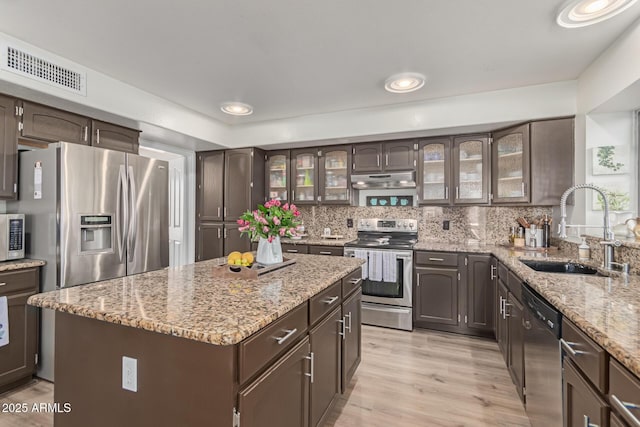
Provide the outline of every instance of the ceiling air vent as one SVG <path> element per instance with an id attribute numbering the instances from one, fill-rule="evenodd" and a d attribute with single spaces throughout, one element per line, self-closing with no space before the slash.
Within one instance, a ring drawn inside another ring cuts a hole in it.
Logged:
<path id="1" fill-rule="evenodd" d="M 4 45 L 3 54 L 2 69 L 37 80 L 81 95 L 86 96 L 86 73 L 76 71 L 68 67 L 62 66 L 41 57 L 28 53 L 23 50 L 10 46 Z"/>

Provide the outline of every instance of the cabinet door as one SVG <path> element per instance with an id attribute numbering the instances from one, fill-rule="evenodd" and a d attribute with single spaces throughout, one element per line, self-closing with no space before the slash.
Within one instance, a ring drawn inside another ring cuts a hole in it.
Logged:
<path id="1" fill-rule="evenodd" d="M 15 99 L 3 96 L 0 96 L 0 192 L 0 199 L 15 199 L 17 194 L 14 190 L 17 186 L 17 163 L 18 159 L 17 148 L 17 125 L 18 121 L 16 113 L 17 103 Z"/>
<path id="2" fill-rule="evenodd" d="M 137 154 L 139 150 L 139 131 L 99 121 L 92 120 L 92 132 L 91 145 L 102 148 Z"/>
<path id="3" fill-rule="evenodd" d="M 493 203 L 526 202 L 530 201 L 530 144 L 529 140 L 530 130 L 530 124 L 526 124 L 494 133 L 492 148 L 492 181 Z"/>
<path id="4" fill-rule="evenodd" d="M 509 353 L 508 349 L 509 337 L 508 318 L 505 309 L 508 298 L 508 288 L 502 279 L 498 279 L 498 297 L 497 301 L 498 313 L 496 329 L 496 335 L 498 346 L 508 366 L 509 361 Z"/>
<path id="5" fill-rule="evenodd" d="M 434 268 L 419 267 L 415 269 L 416 273 L 416 293 L 414 314 L 414 319 L 419 327 L 421 322 L 426 326 L 437 325 L 460 326 L 459 301 L 459 277 L 457 269 Z"/>
<path id="6" fill-rule="evenodd" d="M 273 199 L 280 200 L 284 203 L 290 201 L 289 197 L 290 187 L 289 178 L 290 158 L 290 154 L 289 150 L 269 152 L 267 162 L 267 193 L 268 199 Z"/>
<path id="7" fill-rule="evenodd" d="M 291 155 L 292 167 L 292 177 L 291 181 L 292 189 L 292 197 L 295 204 L 316 204 L 318 197 L 318 187 L 317 183 L 318 173 L 317 169 L 318 159 L 318 150 L 314 148 L 302 150 L 292 150 Z"/>
<path id="8" fill-rule="evenodd" d="M 508 366 L 511 376 L 521 400 L 524 402 L 524 388 L 525 384 L 524 369 L 524 329 L 523 325 L 524 307 L 510 292 L 506 305 L 506 311 L 508 318 L 509 338 L 508 351 L 509 349 Z"/>
<path id="9" fill-rule="evenodd" d="M 252 205 L 251 195 L 252 175 L 252 160 L 251 149 L 225 150 L 224 185 L 224 206 L 223 208 L 225 221 L 236 221 L 247 209 L 254 209 L 257 207 Z"/>
<path id="10" fill-rule="evenodd" d="M 600 397 L 598 393 L 582 375 L 572 362 L 564 357 L 563 368 L 563 405 L 564 427 L 606 426 L 609 418 L 609 408 L 606 402 Z"/>
<path id="11" fill-rule="evenodd" d="M 368 143 L 366 144 L 358 144 L 353 146 L 353 164 L 352 173 L 374 173 L 383 171 L 382 152 L 382 143 Z"/>
<path id="12" fill-rule="evenodd" d="M 467 278 L 467 327 L 479 331 L 488 333 L 493 332 L 495 316 L 495 296 L 494 285 L 491 277 L 491 256 L 485 255 L 468 255 Z"/>
<path id="13" fill-rule="evenodd" d="M 416 166 L 416 154 L 417 148 L 415 140 L 405 140 L 401 141 L 387 142 L 383 143 L 384 157 L 384 171 L 400 171 L 415 170 Z"/>
<path id="14" fill-rule="evenodd" d="M 5 385 L 33 374 L 35 370 L 35 357 L 37 350 L 38 335 L 37 318 L 37 308 L 33 307 L 27 305 L 27 298 L 34 293 L 23 293 L 8 296 L 8 319 L 10 327 L 9 330 L 9 344 L 4 346 L 0 347 L 0 389 Z"/>
<path id="15" fill-rule="evenodd" d="M 239 230 L 240 225 L 233 223 L 224 223 L 224 254 L 228 254 L 233 251 L 246 252 L 251 251 L 251 242 L 247 234 L 242 235 Z"/>
<path id="16" fill-rule="evenodd" d="M 488 149 L 488 136 L 465 136 L 454 138 L 454 181 L 455 187 L 454 204 L 484 204 L 488 203 L 490 168 L 489 170 L 490 159 Z"/>
<path id="17" fill-rule="evenodd" d="M 310 426 L 323 425 L 333 406 L 335 400 L 340 392 L 341 356 L 341 310 L 339 306 L 326 317 L 320 324 L 310 331 L 309 336 L 313 358 L 313 381 L 310 385 Z"/>
<path id="18" fill-rule="evenodd" d="M 451 142 L 450 138 L 438 138 L 421 141 L 419 144 L 420 148 L 419 154 L 418 175 L 418 189 L 420 197 L 419 203 L 425 205 L 441 205 L 450 203 L 450 182 Z"/>
<path id="19" fill-rule="evenodd" d="M 321 155 L 319 159 L 319 187 L 320 203 L 327 205 L 350 204 L 350 175 L 351 153 L 351 146 L 334 147 L 322 148 L 320 151 Z"/>
<path id="20" fill-rule="evenodd" d="M 90 119 L 86 117 L 70 113 L 45 106 L 28 102 L 23 102 L 23 128 L 20 135 L 26 138 L 32 138 L 52 142 L 62 141 L 81 144 L 85 145 L 89 145 L 89 133 Z"/>
<path id="21" fill-rule="evenodd" d="M 196 171 L 197 191 L 197 215 L 199 221 L 223 221 L 224 163 L 224 152 L 220 151 L 212 152 L 199 152 Z"/>
<path id="22" fill-rule="evenodd" d="M 197 247 L 196 260 L 200 261 L 217 258 L 224 256 L 223 237 L 224 228 L 222 223 L 214 224 L 201 223 L 198 227 Z"/>
<path id="23" fill-rule="evenodd" d="M 343 340 L 342 353 L 342 393 L 344 393 L 361 361 L 361 308 L 362 292 L 359 288 L 355 293 L 344 302 L 342 306 L 342 311 L 345 322 L 345 335 Z"/>
<path id="24" fill-rule="evenodd" d="M 310 380 L 307 375 L 310 371 L 310 364 L 308 358 L 310 354 L 309 338 L 305 338 L 269 368 L 266 372 L 240 392 L 238 396 L 238 408 L 242 427 L 264 427 L 265 425 L 283 427 L 307 427 L 309 423 L 309 386 Z"/>

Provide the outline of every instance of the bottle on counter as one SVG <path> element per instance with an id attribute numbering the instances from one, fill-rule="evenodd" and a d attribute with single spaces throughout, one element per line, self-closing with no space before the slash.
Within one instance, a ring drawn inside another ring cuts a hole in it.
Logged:
<path id="1" fill-rule="evenodd" d="M 550 225 L 550 219 L 549 221 L 548 215 L 545 214 L 544 218 L 542 221 L 542 241 L 540 246 L 547 248 L 550 247 L 550 238 L 551 234 Z"/>
<path id="2" fill-rule="evenodd" d="M 581 260 L 589 260 L 590 258 L 590 248 L 586 241 L 586 237 L 582 237 L 582 241 L 578 248 L 578 253 L 580 261 Z"/>

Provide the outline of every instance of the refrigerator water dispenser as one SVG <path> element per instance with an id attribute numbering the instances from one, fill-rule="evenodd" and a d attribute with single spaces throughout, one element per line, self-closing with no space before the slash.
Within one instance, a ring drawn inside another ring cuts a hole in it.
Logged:
<path id="1" fill-rule="evenodd" d="M 90 252 L 92 253 L 99 252 L 109 252 L 113 250 L 112 241 L 112 219 L 111 215 L 83 215 L 81 218 L 81 235 L 80 253 Z"/>

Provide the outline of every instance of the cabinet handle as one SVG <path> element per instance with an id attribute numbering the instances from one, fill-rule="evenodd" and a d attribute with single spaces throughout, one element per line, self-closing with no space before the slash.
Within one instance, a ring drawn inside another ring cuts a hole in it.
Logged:
<path id="1" fill-rule="evenodd" d="M 385 157 L 385 165 L 388 166 L 389 164 L 389 154 L 386 154 Z"/>
<path id="2" fill-rule="evenodd" d="M 320 251 L 319 254 L 322 255 L 332 255 L 332 252 L 326 251 Z"/>
<path id="3" fill-rule="evenodd" d="M 281 337 L 275 338 L 276 342 L 280 345 L 282 344 L 297 332 L 297 328 L 296 328 L 289 330 L 285 330 L 286 334 L 285 335 Z"/>
<path id="4" fill-rule="evenodd" d="M 345 317 L 343 317 L 342 320 L 337 321 L 341 324 L 341 330 L 338 334 L 343 337 L 342 338 L 344 341 L 346 338 L 346 324 Z"/>
<path id="5" fill-rule="evenodd" d="M 221 237 L 221 230 L 219 227 L 217 230 L 218 239 L 222 238 Z"/>
<path id="6" fill-rule="evenodd" d="M 491 280 L 495 280 L 497 277 L 496 273 L 497 269 L 497 267 L 493 265 L 491 265 L 491 269 L 490 278 Z"/>
<path id="7" fill-rule="evenodd" d="M 100 129 L 96 129 L 96 143 L 97 145 L 100 144 Z"/>
<path id="8" fill-rule="evenodd" d="M 0 284 L 0 288 L 1 286 L 5 286 L 8 284 L 5 282 L 1 283 Z"/>
<path id="9" fill-rule="evenodd" d="M 296 249 L 289 249 L 285 252 L 290 253 L 297 253 L 300 251 Z"/>
<path id="10" fill-rule="evenodd" d="M 499 303 L 500 307 L 499 308 L 499 312 L 500 316 L 502 316 L 504 311 L 504 305 L 503 307 L 504 301 L 504 300 L 502 296 L 499 296 Z"/>
<path id="11" fill-rule="evenodd" d="M 568 342 L 561 338 L 560 341 L 561 347 L 567 351 L 570 355 L 575 357 L 582 354 L 586 353 L 583 351 L 576 350 L 571 346 L 577 344 L 572 342 Z"/>
<path id="12" fill-rule="evenodd" d="M 227 237 L 227 230 L 228 229 L 224 228 L 224 233 L 223 233 L 225 240 Z"/>
<path id="13" fill-rule="evenodd" d="M 611 401 L 612 405 L 617 411 L 624 419 L 629 424 L 634 427 L 640 427 L 640 420 L 629 410 L 632 409 L 636 410 L 640 409 L 640 404 L 631 403 L 620 400 L 616 395 L 612 394 L 611 397 Z"/>
<path id="14" fill-rule="evenodd" d="M 355 286 L 356 286 L 363 280 L 360 278 L 354 278 L 356 279 L 352 279 L 348 282 L 351 284 Z"/>
<path id="15" fill-rule="evenodd" d="M 221 215 L 221 208 L 219 207 L 217 207 L 217 217 L 220 217 Z"/>
<path id="16" fill-rule="evenodd" d="M 431 257 L 430 256 L 429 261 L 437 261 L 442 262 L 445 260 L 442 258 L 437 258 Z"/>
<path id="17" fill-rule="evenodd" d="M 456 186 L 456 194 L 455 198 L 456 200 L 459 199 L 459 188 L 460 187 Z"/>
<path id="18" fill-rule="evenodd" d="M 348 326 L 346 326 L 346 331 L 347 329 L 350 334 L 352 331 L 351 327 L 352 325 L 352 320 L 351 322 L 352 316 L 351 312 L 349 312 L 346 316 L 345 314 L 345 318 L 348 318 Z"/>
<path id="19" fill-rule="evenodd" d="M 340 298 L 337 296 L 333 296 L 323 301 L 324 304 L 330 305 L 337 301 Z"/>
<path id="20" fill-rule="evenodd" d="M 585 415 L 584 416 L 584 427 L 600 427 L 596 424 L 592 424 L 590 421 L 590 420 L 589 416 Z"/>
<path id="21" fill-rule="evenodd" d="M 295 198 L 295 190 L 292 190 L 292 199 L 293 201 L 297 200 Z"/>
<path id="22" fill-rule="evenodd" d="M 511 317 L 509 313 L 507 313 L 507 308 L 508 306 L 512 306 L 512 304 L 507 303 L 505 298 L 503 305 L 504 309 L 503 310 L 503 319 L 507 320 L 506 319 L 507 317 Z"/>
<path id="23" fill-rule="evenodd" d="M 521 187 L 522 191 L 522 195 L 525 196 L 526 194 L 525 188 L 525 184 L 523 181 Z"/>
<path id="24" fill-rule="evenodd" d="M 378 154 L 376 155 L 377 159 L 377 166 L 380 167 L 380 155 Z"/>
<path id="25" fill-rule="evenodd" d="M 88 126 L 85 126 L 84 129 L 84 141 L 87 142 L 88 140 Z"/>
<path id="26" fill-rule="evenodd" d="M 444 199 L 449 199 L 449 190 L 448 186 L 445 186 L 445 195 Z"/>
<path id="27" fill-rule="evenodd" d="M 227 216 L 227 209 L 225 206 L 223 209 L 223 215 L 225 219 Z"/>
<path id="28" fill-rule="evenodd" d="M 310 360 L 310 373 L 305 373 L 305 377 L 306 376 L 310 377 L 310 383 L 313 383 L 314 381 L 314 353 L 310 351 L 309 356 L 305 357 L 305 359 Z"/>

